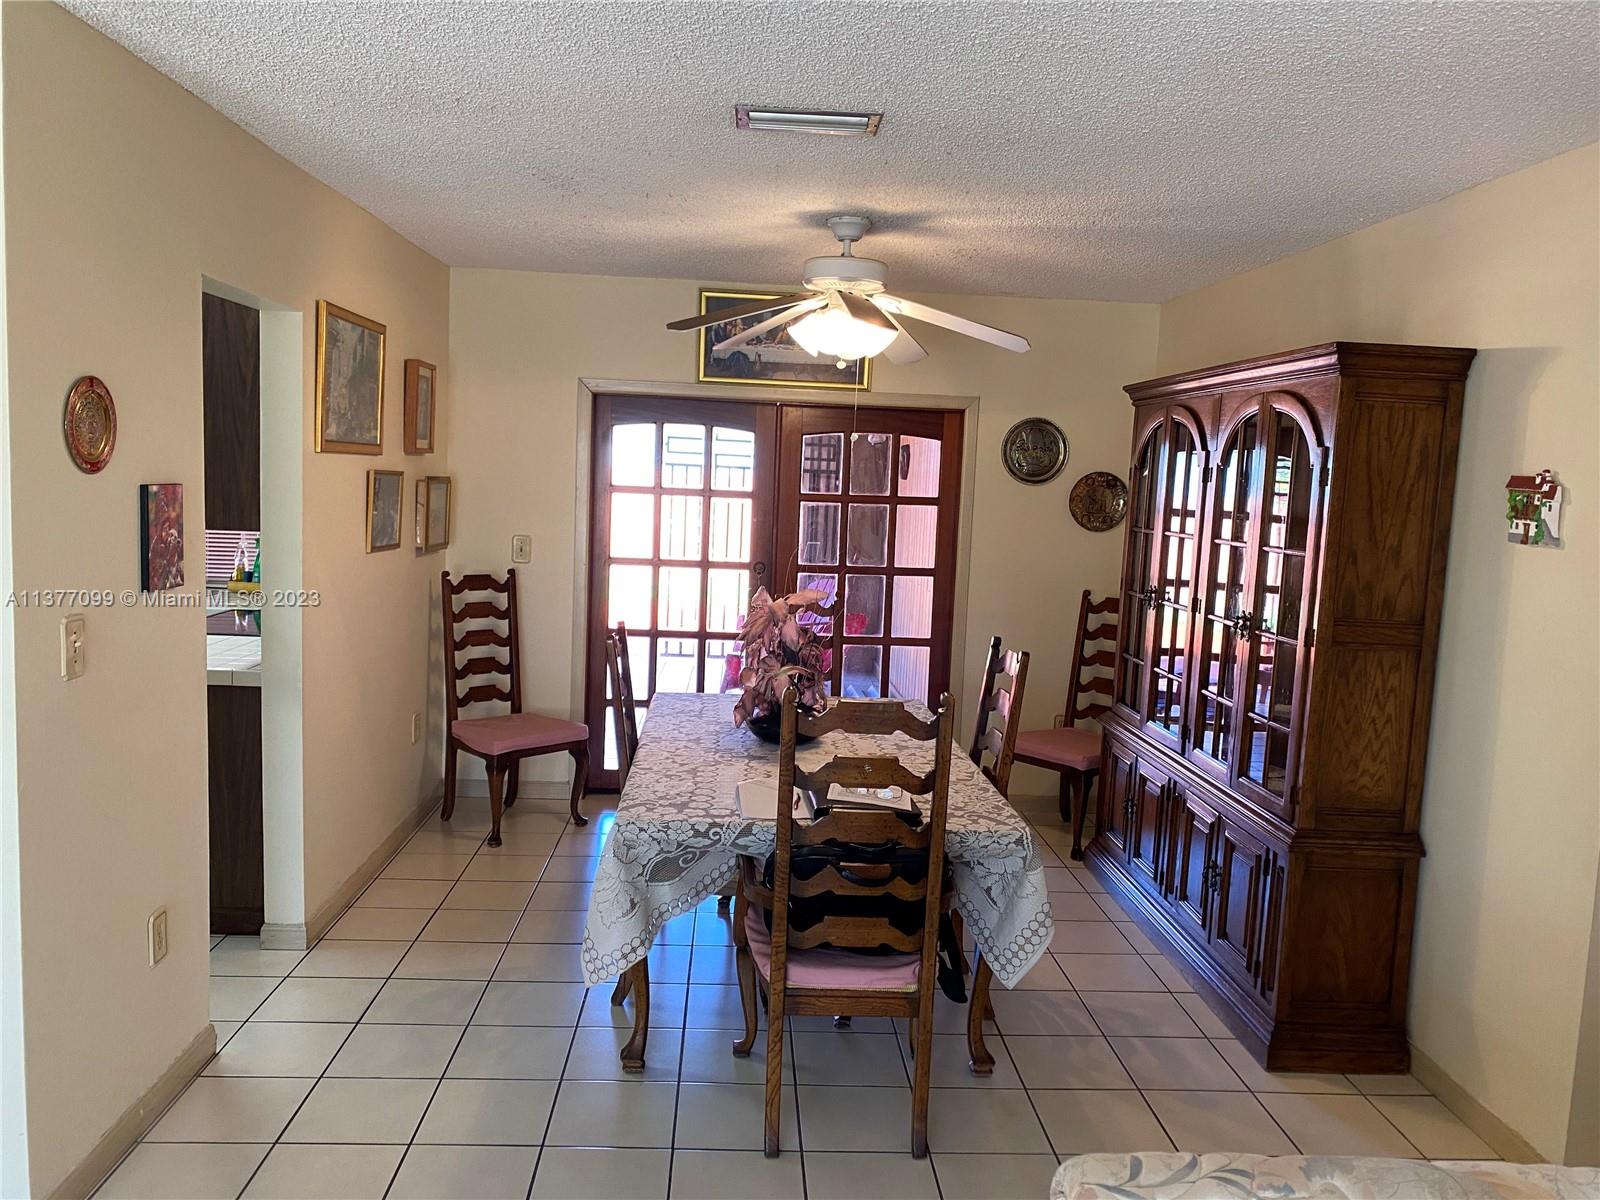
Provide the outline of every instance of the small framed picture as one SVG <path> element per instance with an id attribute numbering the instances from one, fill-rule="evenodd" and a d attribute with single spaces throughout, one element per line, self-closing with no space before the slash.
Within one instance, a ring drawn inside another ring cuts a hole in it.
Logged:
<path id="1" fill-rule="evenodd" d="M 844 362 L 807 353 L 781 325 L 735 347 L 718 348 L 719 344 L 768 320 L 773 314 L 764 313 L 702 327 L 698 334 L 699 381 L 757 384 L 781 387 L 815 387 L 869 390 L 872 358 Z M 777 299 L 776 293 L 700 289 L 700 315 L 761 300 Z"/>
<path id="2" fill-rule="evenodd" d="M 142 484 L 139 489 L 141 555 L 140 564 L 140 583 L 142 592 L 153 592 L 181 587 L 184 581 L 183 485 L 176 483 Z"/>
<path id="3" fill-rule="evenodd" d="M 315 451 L 320 452 L 379 454 L 382 448 L 382 415 L 386 326 L 320 299 L 317 303 L 317 346 L 315 392 Z"/>
<path id="4" fill-rule="evenodd" d="M 429 476 L 418 481 L 416 491 L 416 545 L 424 552 L 445 548 L 449 543 L 452 478 L 447 476 Z"/>
<path id="5" fill-rule="evenodd" d="M 374 469 L 367 472 L 367 507 L 366 528 L 368 553 L 399 548 L 401 541 L 403 482 L 403 472 Z"/>
<path id="6" fill-rule="evenodd" d="M 421 455 L 433 452 L 436 404 L 436 369 L 434 365 L 417 359 L 406 359 L 405 365 L 404 434 L 404 452 L 409 455 Z"/>

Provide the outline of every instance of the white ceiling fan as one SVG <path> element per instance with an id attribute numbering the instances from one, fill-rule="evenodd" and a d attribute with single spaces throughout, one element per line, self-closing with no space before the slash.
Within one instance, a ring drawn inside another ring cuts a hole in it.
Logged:
<path id="1" fill-rule="evenodd" d="M 926 357 L 926 352 L 906 329 L 900 318 L 933 324 L 1020 354 L 1031 349 L 1026 338 L 885 292 L 886 266 L 882 261 L 854 256 L 852 246 L 869 230 L 872 221 L 862 216 L 833 216 L 826 222 L 843 248 L 839 255 L 808 258 L 805 264 L 802 291 L 669 322 L 668 330 L 692 330 L 768 313 L 773 315 L 728 337 L 713 346 L 718 351 L 740 346 L 786 326 L 790 337 L 812 355 L 848 360 L 884 354 L 894 364 L 908 364 Z"/>

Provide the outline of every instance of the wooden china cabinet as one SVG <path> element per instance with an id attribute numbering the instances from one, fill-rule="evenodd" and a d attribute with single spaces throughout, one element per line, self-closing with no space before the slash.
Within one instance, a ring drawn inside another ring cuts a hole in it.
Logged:
<path id="1" fill-rule="evenodd" d="M 1106 719 L 1097 830 L 1088 855 L 1103 877 L 1157 925 L 1230 1004 L 1254 1051 L 1273 1069 L 1378 1072 L 1408 1069 L 1405 1017 L 1417 874 L 1423 850 L 1418 831 L 1464 382 L 1474 350 L 1334 342 L 1129 386 L 1135 421 L 1114 707 Z"/>

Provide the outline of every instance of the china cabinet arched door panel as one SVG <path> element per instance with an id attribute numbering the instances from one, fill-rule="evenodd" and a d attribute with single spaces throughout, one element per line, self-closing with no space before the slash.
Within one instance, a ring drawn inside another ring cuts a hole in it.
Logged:
<path id="1" fill-rule="evenodd" d="M 1133 722 L 1142 722 L 1148 706 L 1148 670 L 1159 481 L 1159 467 L 1166 430 L 1165 420 L 1159 418 L 1149 424 L 1136 441 L 1129 481 L 1129 499 L 1122 578 L 1117 668 L 1115 674 L 1115 702 Z"/>
<path id="2" fill-rule="evenodd" d="M 1204 476 L 1207 460 L 1207 443 L 1201 421 L 1189 409 L 1175 405 L 1168 409 L 1160 461 L 1155 537 L 1155 558 L 1151 582 L 1145 593 L 1149 612 L 1149 642 L 1147 700 L 1142 716 L 1145 729 L 1156 740 L 1174 750 L 1181 750 L 1186 722 L 1192 636 L 1191 622 L 1196 592 L 1201 541 Z"/>

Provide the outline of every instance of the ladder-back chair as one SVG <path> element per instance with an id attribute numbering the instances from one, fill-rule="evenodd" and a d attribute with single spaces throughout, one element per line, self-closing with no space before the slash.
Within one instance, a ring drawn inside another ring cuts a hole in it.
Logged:
<path id="1" fill-rule="evenodd" d="M 609 705 L 615 734 L 618 759 L 618 790 L 625 784 L 638 748 L 639 738 L 628 641 L 625 625 L 619 622 L 614 630 L 606 633 L 605 651 L 610 697 Z"/>
<path id="2" fill-rule="evenodd" d="M 1116 595 L 1095 602 L 1086 588 L 1082 593 L 1073 662 L 1064 713 L 1056 717 L 1052 729 L 1020 732 L 1015 745 L 1015 760 L 1060 772 L 1060 815 L 1063 822 L 1072 820 L 1074 837 L 1071 858 L 1082 861 L 1082 835 L 1090 793 L 1098 776 L 1101 759 L 1101 734 L 1097 724 L 1111 706 L 1119 608 Z M 1071 813 L 1072 793 L 1077 791 L 1078 804 L 1075 816 Z M 1097 722 L 1092 728 L 1081 724 L 1087 720 Z"/>
<path id="3" fill-rule="evenodd" d="M 575 761 L 569 812 L 574 825 L 587 824 L 578 807 L 588 779 L 588 728 L 579 723 L 522 711 L 516 580 L 514 568 L 501 579 L 486 573 L 465 574 L 454 583 L 448 571 L 441 572 L 441 620 L 444 643 L 444 672 L 446 708 L 443 821 L 451 819 L 455 805 L 457 756 L 461 749 L 484 760 L 487 769 L 492 826 L 487 845 L 499 847 L 502 809 L 516 803 L 519 765 L 523 758 L 558 752 L 570 753 Z M 509 704 L 509 711 L 500 715 L 460 718 L 459 709 L 485 702 Z M 490 593 L 490 599 L 468 599 L 458 607 L 457 596 Z M 477 681 L 485 675 L 505 677 L 505 685 Z"/>
<path id="4" fill-rule="evenodd" d="M 975 729 L 969 756 L 1002 795 L 1008 795 L 1010 773 L 1012 768 L 1029 663 L 1029 654 L 1025 651 L 1003 651 L 1001 638 L 997 635 L 991 639 L 979 698 Z"/>

